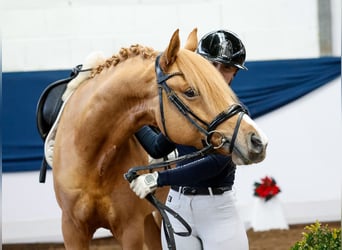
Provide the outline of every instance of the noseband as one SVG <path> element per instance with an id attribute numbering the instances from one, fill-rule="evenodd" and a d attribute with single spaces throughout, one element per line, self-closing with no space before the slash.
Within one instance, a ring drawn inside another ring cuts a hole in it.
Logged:
<path id="1" fill-rule="evenodd" d="M 168 74 L 164 73 L 160 66 L 159 60 L 161 59 L 159 54 L 156 59 L 155 65 L 155 69 L 157 77 L 157 81 L 159 89 L 159 98 L 161 117 L 163 128 L 165 135 L 169 138 L 167 134 L 166 125 L 164 114 L 162 92 L 164 90 L 168 98 L 188 121 L 192 124 L 202 133 L 206 136 L 204 142 L 207 146 L 211 146 L 215 149 L 222 147 L 225 143 L 229 143 L 229 150 L 231 154 L 233 150 L 235 142 L 242 119 L 243 115 L 247 113 L 246 109 L 242 105 L 238 104 L 234 104 L 224 111 L 219 114 L 214 118 L 212 122 L 208 123 L 204 121 L 195 114 L 178 96 L 168 85 L 166 81 L 174 76 L 181 76 L 185 75 L 181 72 L 176 72 Z M 221 133 L 215 130 L 221 123 L 238 114 L 239 115 L 232 137 L 230 141 Z M 214 134 L 218 134 L 221 138 L 221 143 L 215 146 L 211 144 L 211 139 Z M 201 127 L 204 125 L 206 128 Z"/>

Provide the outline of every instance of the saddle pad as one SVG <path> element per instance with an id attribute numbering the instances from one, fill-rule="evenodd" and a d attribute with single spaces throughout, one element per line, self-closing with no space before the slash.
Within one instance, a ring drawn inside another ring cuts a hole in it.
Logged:
<path id="1" fill-rule="evenodd" d="M 53 154 L 55 139 L 57 129 L 60 118 L 68 99 L 66 99 L 63 103 L 61 108 L 60 109 L 57 117 L 53 125 L 45 139 L 44 148 L 44 155 L 46 160 L 48 164 L 52 169 L 53 165 Z"/>

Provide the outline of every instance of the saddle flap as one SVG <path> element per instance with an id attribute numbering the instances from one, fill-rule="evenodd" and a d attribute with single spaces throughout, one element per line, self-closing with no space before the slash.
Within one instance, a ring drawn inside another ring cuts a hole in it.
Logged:
<path id="1" fill-rule="evenodd" d="M 62 96 L 66 88 L 68 83 L 74 78 L 72 77 L 60 80 L 59 80 L 49 85 L 42 93 L 40 97 L 37 105 L 36 114 L 36 119 L 38 131 L 41 137 L 44 141 L 54 123 L 56 119 L 60 109 L 63 103 Z"/>

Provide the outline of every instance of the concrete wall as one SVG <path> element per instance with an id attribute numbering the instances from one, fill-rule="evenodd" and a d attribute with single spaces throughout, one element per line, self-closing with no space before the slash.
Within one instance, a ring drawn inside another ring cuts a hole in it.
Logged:
<path id="1" fill-rule="evenodd" d="M 226 0 L 222 1 L 208 0 L 167 0 L 163 1 L 151 0 L 67 0 L 63 1 L 41 0 L 3 0 L 1 17 L 2 29 L 2 67 L 4 71 L 22 71 L 56 69 L 68 69 L 82 62 L 89 52 L 95 50 L 102 50 L 109 56 L 123 46 L 139 43 L 163 50 L 167 44 L 174 30 L 179 28 L 183 43 L 193 27 L 198 27 L 200 36 L 213 29 L 226 28 L 238 33 L 245 43 L 247 50 L 247 60 L 259 60 L 318 57 L 319 51 L 317 8 L 316 1 L 310 0 L 242 0 L 238 1 Z M 289 223 L 303 223 L 316 221 L 339 220 L 341 211 L 341 163 L 340 159 L 341 123 L 341 77 L 295 102 L 258 119 L 257 122 L 268 135 L 270 141 L 267 159 L 260 164 L 240 167 L 237 173 L 235 185 L 238 205 L 246 223 L 250 222 L 250 213 L 253 208 L 254 198 L 252 194 L 253 184 L 266 174 L 274 176 L 283 190 L 279 197 L 283 205 L 285 215 Z M 38 184 L 38 172 L 2 174 L 2 182 L 3 242 L 23 242 L 61 240 L 60 223 L 60 211 L 54 197 L 51 172 L 48 173 L 46 184 Z M 341 0 L 331 0 L 332 7 L 333 55 L 341 56 Z M 100 230 L 97 235 L 102 236 L 109 233 L 105 230 Z"/>

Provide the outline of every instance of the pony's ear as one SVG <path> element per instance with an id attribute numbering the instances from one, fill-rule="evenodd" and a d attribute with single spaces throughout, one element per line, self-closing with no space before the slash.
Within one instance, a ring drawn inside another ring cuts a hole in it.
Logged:
<path id="1" fill-rule="evenodd" d="M 173 34 L 170 40 L 170 42 L 167 48 L 163 53 L 160 59 L 160 67 L 164 70 L 162 71 L 166 71 L 168 67 L 174 63 L 176 59 L 177 55 L 178 52 L 180 48 L 179 29 L 177 29 Z"/>
<path id="2" fill-rule="evenodd" d="M 197 28 L 195 28 L 189 35 L 185 46 L 184 48 L 191 51 L 195 52 L 195 51 L 197 48 L 198 41 L 197 36 Z"/>

